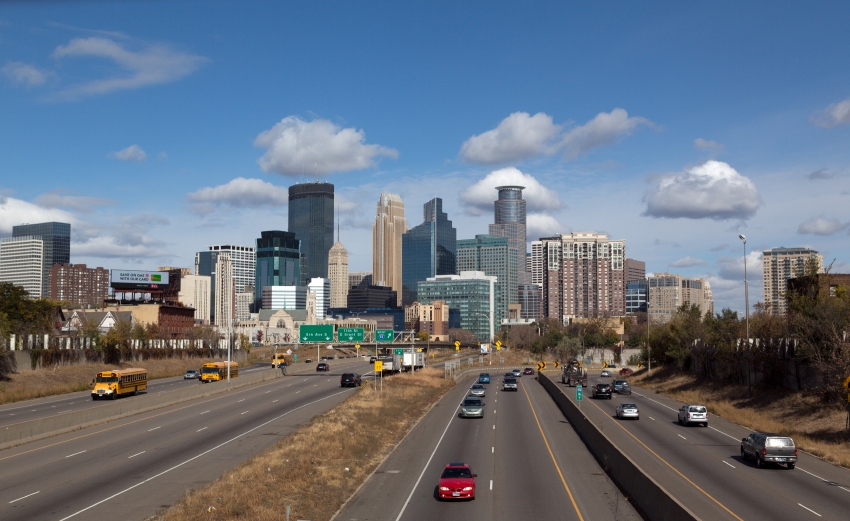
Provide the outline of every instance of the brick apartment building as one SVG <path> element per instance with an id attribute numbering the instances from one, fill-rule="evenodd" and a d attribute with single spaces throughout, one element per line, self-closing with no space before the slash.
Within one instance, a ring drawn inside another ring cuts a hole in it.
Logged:
<path id="1" fill-rule="evenodd" d="M 108 296 L 109 278 L 109 270 L 101 267 L 93 268 L 87 268 L 85 264 L 56 264 L 51 267 L 49 281 L 49 299 L 69 302 L 71 307 L 88 308 L 97 308 L 103 306 L 103 300 Z"/>

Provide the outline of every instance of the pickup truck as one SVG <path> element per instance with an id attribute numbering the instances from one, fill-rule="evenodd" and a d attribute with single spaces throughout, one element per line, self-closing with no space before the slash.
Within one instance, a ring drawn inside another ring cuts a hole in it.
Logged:
<path id="1" fill-rule="evenodd" d="M 515 378 L 509 378 L 505 377 L 503 381 L 503 385 L 502 390 L 505 391 L 512 391 L 517 392 L 518 390 L 517 382 Z"/>

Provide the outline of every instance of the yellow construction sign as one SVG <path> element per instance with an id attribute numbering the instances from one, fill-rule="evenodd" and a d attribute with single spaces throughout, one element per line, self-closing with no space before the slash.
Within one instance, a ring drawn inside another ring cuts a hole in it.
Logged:
<path id="1" fill-rule="evenodd" d="M 496 344 L 496 349 L 497 351 L 500 350 L 501 345 L 502 345 L 501 341 L 496 341 L 495 346 Z"/>
<path id="2" fill-rule="evenodd" d="M 377 373 L 381 373 L 383 369 L 383 362 L 379 360 L 378 360 L 374 362 L 374 372 Z"/>

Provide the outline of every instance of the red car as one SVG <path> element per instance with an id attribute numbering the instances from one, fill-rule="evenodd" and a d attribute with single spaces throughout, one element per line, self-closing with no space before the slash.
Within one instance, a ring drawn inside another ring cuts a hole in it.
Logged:
<path id="1" fill-rule="evenodd" d="M 440 478 L 438 490 L 439 495 L 439 499 L 475 499 L 475 478 L 477 476 L 466 463 L 458 462 L 447 464 Z"/>
<path id="2" fill-rule="evenodd" d="M 632 374 L 633 372 L 633 370 L 627 367 L 625 368 L 620 369 L 619 374 L 619 375 L 624 376 L 628 376 Z"/>
<path id="3" fill-rule="evenodd" d="M 526 375 L 534 375 L 534 371 L 532 368 L 528 367 L 526 367 L 525 369 L 524 367 L 523 374 Z"/>
<path id="4" fill-rule="evenodd" d="M 330 369 L 328 364 L 326 363 L 319 363 L 316 368 L 316 371 L 329 371 Z"/>

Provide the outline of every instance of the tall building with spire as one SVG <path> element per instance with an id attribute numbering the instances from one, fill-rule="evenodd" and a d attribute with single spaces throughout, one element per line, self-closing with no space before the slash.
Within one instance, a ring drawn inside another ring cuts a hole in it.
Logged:
<path id="1" fill-rule="evenodd" d="M 377 204 L 376 218 L 373 227 L 373 285 L 390 287 L 397 293 L 397 305 L 400 306 L 402 302 L 402 235 L 407 232 L 407 225 L 404 212 L 404 203 L 399 195 L 387 193 L 382 193 Z"/>
<path id="2" fill-rule="evenodd" d="M 338 231 L 338 240 L 330 249 L 328 257 L 328 277 L 330 284 L 330 297 L 329 306 L 332 308 L 343 308 L 347 306 L 347 301 L 349 286 L 348 253 L 346 249 L 341 242 L 339 228 L 339 220 L 337 221 Z"/>

